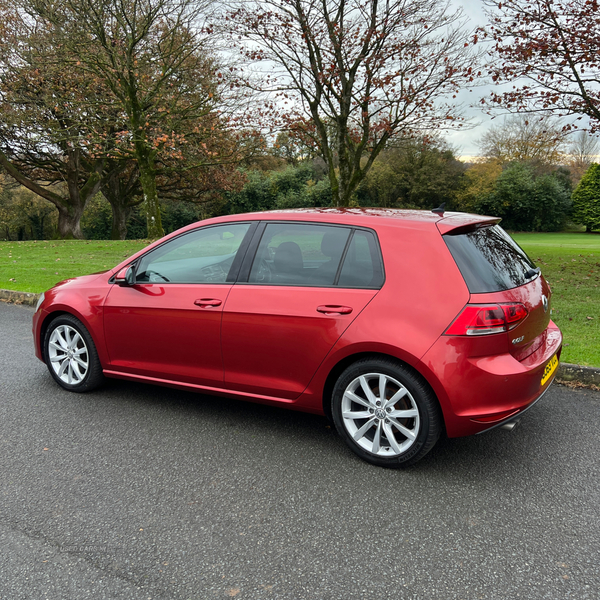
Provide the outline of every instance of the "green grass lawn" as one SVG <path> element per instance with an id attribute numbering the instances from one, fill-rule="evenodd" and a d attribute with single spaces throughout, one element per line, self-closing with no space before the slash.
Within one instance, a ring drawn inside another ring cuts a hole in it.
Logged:
<path id="1" fill-rule="evenodd" d="M 514 237 L 540 268 L 552 287 L 553 319 L 563 331 L 565 344 L 562 356 L 564 362 L 600 367 L 600 235 L 580 233 L 557 233 L 553 234 L 515 234 Z M 38 292 L 44 291 L 57 282 L 67 278 L 109 269 L 146 245 L 148 241 L 38 241 L 34 242 L 0 242 L 0 288 L 19 291 Z"/>
<path id="2" fill-rule="evenodd" d="M 513 234 L 515 239 L 541 269 L 552 290 L 552 318 L 561 329 L 564 336 L 564 346 L 561 360 L 565 362 L 600 367 L 600 235 L 580 233 L 554 233 L 550 234 Z"/>
<path id="3" fill-rule="evenodd" d="M 61 241 L 0 242 L 0 289 L 31 292 L 43 292 L 59 281 L 72 277 L 111 269 L 126 258 L 147 245 L 148 241 L 92 241 L 71 240 Z"/>

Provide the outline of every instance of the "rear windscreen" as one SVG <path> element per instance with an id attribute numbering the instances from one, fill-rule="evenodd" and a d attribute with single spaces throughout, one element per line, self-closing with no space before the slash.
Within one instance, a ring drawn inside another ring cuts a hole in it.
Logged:
<path id="1" fill-rule="evenodd" d="M 456 234 L 449 233 L 443 236 L 446 243 L 471 293 L 485 293 L 503 291 L 520 286 L 532 280 L 537 273 L 531 273 L 535 266 L 525 253 L 507 233 L 499 225 L 494 225 Z"/>

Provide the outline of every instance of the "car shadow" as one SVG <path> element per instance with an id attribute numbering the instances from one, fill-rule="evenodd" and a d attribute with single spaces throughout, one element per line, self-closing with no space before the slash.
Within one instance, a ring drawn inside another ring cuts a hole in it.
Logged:
<path id="1" fill-rule="evenodd" d="M 327 456 L 331 464 L 359 470 L 363 473 L 365 469 L 381 473 L 401 473 L 403 477 L 442 476 L 449 479 L 470 477 L 502 479 L 522 476 L 530 480 L 537 477 L 539 463 L 547 460 L 547 445 L 544 438 L 556 426 L 552 423 L 553 415 L 549 411 L 535 407 L 514 431 L 494 430 L 477 436 L 449 439 L 443 436 L 431 452 L 415 465 L 398 471 L 378 468 L 368 464 L 356 457 L 346 446 L 326 417 L 282 408 L 140 383 L 109 379 L 103 388 L 93 394 L 94 402 L 125 405 L 131 411 L 158 411 L 163 415 L 199 428 L 209 428 L 224 436 L 230 435 L 232 429 L 239 435 L 264 439 L 266 444 L 283 444 L 288 452 L 292 446 L 301 458 L 315 451 L 321 456 Z M 254 442 L 254 448 L 260 448 L 260 442 Z"/>

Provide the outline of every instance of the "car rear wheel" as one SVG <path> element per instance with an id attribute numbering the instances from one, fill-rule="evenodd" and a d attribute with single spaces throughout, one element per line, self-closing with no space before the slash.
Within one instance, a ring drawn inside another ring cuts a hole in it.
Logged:
<path id="1" fill-rule="evenodd" d="M 94 343 L 88 331 L 80 321 L 71 315 L 61 315 L 51 322 L 46 332 L 44 340 L 44 355 L 49 371 L 58 384 L 69 391 L 82 392 L 91 390 L 99 386 L 103 380 L 103 373 Z"/>
<path id="2" fill-rule="evenodd" d="M 412 370 L 393 359 L 373 358 L 358 361 L 345 370 L 336 383 L 332 396 L 332 414 L 336 428 L 347 444 L 356 454 L 366 461 L 379 466 L 399 468 L 415 463 L 431 450 L 439 438 L 442 428 L 442 416 L 436 397 L 426 383 Z"/>

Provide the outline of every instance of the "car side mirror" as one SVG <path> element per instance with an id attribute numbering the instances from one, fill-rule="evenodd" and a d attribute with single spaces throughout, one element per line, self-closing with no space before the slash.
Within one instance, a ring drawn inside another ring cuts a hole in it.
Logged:
<path id="1" fill-rule="evenodd" d="M 116 275 L 114 280 L 115 284 L 116 284 L 122 287 L 126 287 L 133 286 L 135 283 L 134 270 L 132 266 L 128 266 L 121 269 Z"/>

